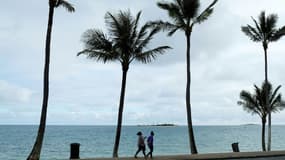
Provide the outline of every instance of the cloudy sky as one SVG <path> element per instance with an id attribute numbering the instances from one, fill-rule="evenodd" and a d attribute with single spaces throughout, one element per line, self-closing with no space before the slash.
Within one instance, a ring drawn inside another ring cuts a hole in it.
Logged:
<path id="1" fill-rule="evenodd" d="M 260 119 L 245 112 L 237 103 L 239 99 L 239 92 L 243 89 L 253 91 L 253 84 L 260 85 L 264 78 L 264 58 L 261 44 L 250 41 L 240 30 L 241 25 L 252 24 L 251 16 L 256 17 L 263 9 L 268 13 L 275 13 L 279 15 L 278 26 L 285 25 L 285 0 L 221 0 L 216 4 L 214 13 L 209 20 L 200 25 L 196 25 L 193 31 L 191 54 L 192 84 L 191 88 L 193 120 L 193 125 L 226 125 L 252 123 L 259 123 Z M 89 28 L 98 28 L 106 31 L 104 23 L 104 16 L 107 11 L 115 12 L 128 9 L 134 14 L 142 10 L 141 24 L 149 20 L 168 19 L 167 14 L 156 6 L 156 0 L 69 0 L 77 8 L 75 13 L 68 13 L 62 8 L 55 9 L 54 26 L 52 36 L 50 81 L 50 94 L 47 123 L 52 124 L 109 125 L 116 124 L 121 80 L 121 68 L 119 63 L 102 64 L 76 55 L 82 48 L 81 34 Z M 45 38 L 48 14 L 48 0 L 32 0 L 28 2 L 20 0 L 9 0 L 1 3 L 0 10 L 0 49 L 0 124 L 38 124 L 41 110 L 43 66 Z M 156 61 L 150 64 L 143 64 L 135 63 L 130 66 L 127 83 L 123 125 L 167 123 L 186 124 L 185 91 L 186 78 L 185 55 L 185 36 L 179 32 L 172 37 L 167 37 L 165 33 L 161 33 L 154 39 L 150 47 L 161 45 L 168 45 L 174 48 L 162 56 L 158 57 Z M 284 86 L 280 91 L 285 95 L 285 67 L 283 63 L 285 58 L 285 38 L 269 45 L 269 79 L 275 86 L 280 84 Z M 273 124 L 285 124 L 285 112 L 273 115 Z M 203 0 L 201 5 L 202 9 L 212 1 Z"/>

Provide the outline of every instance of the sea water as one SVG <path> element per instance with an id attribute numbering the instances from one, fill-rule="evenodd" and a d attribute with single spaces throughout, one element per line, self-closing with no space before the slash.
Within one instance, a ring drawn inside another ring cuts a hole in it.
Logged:
<path id="1" fill-rule="evenodd" d="M 70 143 L 80 143 L 80 158 L 107 157 L 111 157 L 113 148 L 116 126 L 47 126 L 41 157 L 42 160 L 68 159 L 70 155 Z M 261 151 L 261 126 L 257 125 L 242 125 L 238 126 L 195 126 L 194 129 L 196 143 L 199 153 L 232 152 L 231 144 L 235 142 L 239 142 L 239 147 L 241 151 Z M 136 134 L 139 130 L 143 132 L 144 136 L 148 136 L 150 131 L 154 131 L 154 155 L 187 154 L 189 153 L 189 144 L 187 126 L 170 126 L 166 127 L 156 126 L 123 126 L 122 129 L 119 150 L 119 156 L 133 156 L 137 148 L 137 138 Z M 38 127 L 36 126 L 18 125 L 0 125 L 0 160 L 24 160 L 28 155 L 34 143 Z M 273 126 L 272 131 L 272 150 L 285 150 L 285 126 Z"/>

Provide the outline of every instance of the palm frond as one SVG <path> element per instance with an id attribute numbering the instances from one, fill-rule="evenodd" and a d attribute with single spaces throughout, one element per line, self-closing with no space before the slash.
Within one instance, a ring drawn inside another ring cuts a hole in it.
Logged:
<path id="1" fill-rule="evenodd" d="M 167 31 L 173 29 L 177 27 L 176 25 L 169 22 L 161 21 L 163 20 L 159 20 L 157 21 L 152 21 L 148 22 L 148 25 L 155 27 L 159 27 L 160 28 L 164 31 Z"/>
<path id="2" fill-rule="evenodd" d="M 158 7 L 162 9 L 167 11 L 169 16 L 173 18 L 177 18 L 177 15 L 181 15 L 179 8 L 180 7 L 176 4 L 171 2 L 171 3 L 158 2 L 157 5 Z"/>
<path id="3" fill-rule="evenodd" d="M 174 23 L 180 25 L 184 25 L 182 26 L 186 25 L 185 20 L 184 22 L 185 15 L 183 15 L 182 10 L 179 5 L 177 1 L 174 1 L 177 3 L 167 3 L 159 2 L 157 3 L 158 7 L 164 10 L 166 10 L 169 16 L 173 21 Z"/>
<path id="4" fill-rule="evenodd" d="M 266 32 L 266 20 L 265 11 L 262 11 L 259 16 L 258 18 L 259 20 L 259 25 L 261 29 L 262 33 L 267 33 Z M 266 36 L 265 34 L 263 35 Z M 265 38 L 266 40 L 266 37 Z"/>
<path id="5" fill-rule="evenodd" d="M 183 29 L 183 26 L 178 26 L 174 24 L 168 22 L 164 22 L 164 21 L 159 20 L 157 21 L 152 21 L 148 22 L 149 25 L 154 27 L 158 27 L 164 31 L 169 31 L 168 34 L 168 36 L 172 36 L 177 30 L 182 29 Z"/>
<path id="6" fill-rule="evenodd" d="M 241 27 L 241 31 L 246 35 L 253 41 L 256 42 L 260 42 L 262 39 L 258 33 L 257 35 L 257 32 L 252 26 L 248 25 L 247 26 L 243 26 Z"/>
<path id="7" fill-rule="evenodd" d="M 256 100 L 256 99 L 253 95 L 252 96 L 250 92 L 246 91 L 242 90 L 244 91 L 241 91 L 240 95 L 240 99 L 245 102 L 246 102 L 246 105 L 247 103 L 250 107 L 255 106 L 257 105 Z"/>
<path id="8" fill-rule="evenodd" d="M 285 26 L 281 27 L 281 28 L 277 30 L 276 34 L 279 34 L 284 35 L 285 33 Z"/>
<path id="9" fill-rule="evenodd" d="M 255 35 L 255 36 L 258 41 L 262 41 L 263 39 L 262 35 L 260 33 L 259 35 L 258 29 L 253 27 L 249 25 L 247 25 L 247 26 L 252 34 Z"/>
<path id="10" fill-rule="evenodd" d="M 162 9 L 167 11 L 169 14 L 169 16 L 173 16 L 173 11 L 176 10 L 174 11 L 179 11 L 179 7 L 173 3 L 159 2 L 157 2 L 157 6 Z"/>
<path id="11" fill-rule="evenodd" d="M 86 49 L 82 51 L 77 54 L 77 56 L 82 55 L 86 55 L 87 57 L 87 58 L 91 59 L 95 59 L 97 61 L 103 61 L 101 62 L 105 63 L 109 61 L 114 61 L 118 59 L 114 56 L 113 56 L 114 54 L 107 52 L 98 51 L 96 50 Z"/>
<path id="12" fill-rule="evenodd" d="M 269 100 L 269 104 L 273 103 L 273 100 L 276 96 L 278 92 L 281 87 L 281 85 L 280 85 L 272 92 L 274 93 L 270 94 Z"/>
<path id="13" fill-rule="evenodd" d="M 256 29 L 257 30 L 259 35 L 261 38 L 262 39 L 265 37 L 263 36 L 264 34 L 262 30 L 261 29 L 261 28 L 256 20 L 252 17 L 251 17 L 255 25 Z"/>
<path id="14" fill-rule="evenodd" d="M 285 105 L 285 103 L 282 99 L 282 95 L 279 93 L 278 95 L 278 92 L 281 87 L 281 85 L 280 85 L 273 91 L 274 92 L 270 94 L 269 104 L 270 106 L 270 111 L 273 112 L 278 112 L 284 109 Z"/>
<path id="15" fill-rule="evenodd" d="M 167 35 L 170 36 L 171 36 L 178 30 L 182 28 L 180 27 L 178 27 L 177 25 L 177 27 L 170 30 Z"/>
<path id="16" fill-rule="evenodd" d="M 266 33 L 272 33 L 272 32 L 274 33 L 276 27 L 277 19 L 278 21 L 278 16 L 275 14 L 271 14 L 267 16 L 266 19 L 266 28 L 265 26 L 266 30 Z"/>
<path id="17" fill-rule="evenodd" d="M 99 50 L 102 50 L 107 51 L 107 52 L 112 50 L 112 43 L 102 31 L 97 29 L 90 29 L 83 33 L 81 41 L 85 44 L 85 48 L 88 49 L 95 48 Z"/>
<path id="18" fill-rule="evenodd" d="M 195 19 L 195 23 L 199 23 L 200 24 L 205 21 L 210 17 L 213 12 L 213 9 L 208 9 L 210 10 L 205 11 L 201 14 Z"/>
<path id="19" fill-rule="evenodd" d="M 132 31 L 130 39 L 131 42 L 133 47 L 136 45 L 136 37 L 140 36 L 141 35 L 137 35 L 141 33 L 137 33 L 137 29 L 139 20 L 141 15 L 141 11 L 140 10 L 136 16 L 136 18 L 132 24 L 133 28 L 132 26 Z"/>
<path id="20" fill-rule="evenodd" d="M 219 0 L 214 0 L 200 15 L 195 19 L 195 23 L 201 23 L 208 19 L 213 12 L 214 8 L 213 7 L 218 1 Z"/>
<path id="21" fill-rule="evenodd" d="M 243 91 L 245 90 L 241 91 L 240 95 L 240 99 L 242 100 L 238 101 L 238 104 L 243 106 L 243 109 L 249 113 L 254 114 L 256 114 L 260 116 L 260 117 L 262 116 L 262 112 L 261 109 L 258 104 L 257 100 L 254 95 L 253 95 L 247 91 Z"/>
<path id="22" fill-rule="evenodd" d="M 120 10 L 118 16 L 117 15 L 117 20 L 118 20 L 121 26 L 121 27 L 125 33 L 124 35 L 123 33 L 123 36 L 129 38 L 131 34 L 132 30 L 134 26 L 135 21 L 134 18 L 131 13 L 129 9 L 126 11 L 124 11 Z M 140 16 L 140 13 L 139 14 Z"/>
<path id="23" fill-rule="evenodd" d="M 65 8 L 68 12 L 74 12 L 75 10 L 75 9 L 72 4 L 71 4 L 68 2 L 64 0 L 57 0 L 56 6 L 54 7 L 58 7 L 61 6 Z"/>
<path id="24" fill-rule="evenodd" d="M 148 23 L 147 23 L 143 25 L 140 29 L 136 37 L 135 37 L 136 39 L 134 41 L 133 48 L 136 48 L 143 40 L 146 35 L 147 35 L 148 31 L 147 31 L 150 27 L 153 28 L 157 26 L 154 26 Z"/>
<path id="25" fill-rule="evenodd" d="M 284 109 L 285 107 L 285 103 L 282 99 L 282 95 L 280 94 L 278 94 L 270 105 L 271 112 L 274 112 L 275 113 L 280 111 Z"/>
<path id="26" fill-rule="evenodd" d="M 273 42 L 279 40 L 281 38 L 285 35 L 285 26 L 282 27 L 277 30 L 276 31 L 269 39 L 269 41 Z"/>
<path id="27" fill-rule="evenodd" d="M 111 41 L 109 40 L 108 39 L 101 30 L 94 29 L 90 29 L 83 33 L 82 37 L 82 41 L 84 44 L 84 50 L 78 53 L 77 56 L 81 55 L 82 54 L 86 55 L 87 57 L 91 59 L 93 58 L 97 60 L 98 61 L 102 61 L 105 63 L 108 61 L 112 61 L 118 58 L 118 56 L 119 56 L 117 52 L 115 52 Z"/>
<path id="28" fill-rule="evenodd" d="M 142 52 L 143 48 L 145 48 L 147 44 L 150 44 L 148 43 L 152 40 L 153 36 L 159 32 L 160 28 L 156 27 L 157 28 L 152 28 L 148 35 L 140 41 L 140 42 L 134 51 L 134 53 L 138 53 Z"/>
<path id="29" fill-rule="evenodd" d="M 267 109 L 265 103 L 266 105 L 265 98 L 265 94 L 264 90 L 260 89 L 258 86 L 254 85 L 255 91 L 255 95 L 257 102 L 259 106 L 260 107 L 266 112 Z"/>
<path id="30" fill-rule="evenodd" d="M 183 18 L 189 20 L 197 16 L 199 7 L 200 7 L 200 3 L 199 0 L 176 0 L 177 5 L 178 4 L 182 14 Z"/>
<path id="31" fill-rule="evenodd" d="M 171 49 L 171 47 L 167 46 L 161 46 L 156 48 L 140 53 L 136 55 L 135 55 L 134 59 L 140 62 L 144 63 L 148 63 L 154 60 L 155 60 L 159 53 L 160 54 L 164 54 L 167 49 Z"/>
<path id="32" fill-rule="evenodd" d="M 112 37 L 116 37 L 117 38 L 119 37 L 124 33 L 122 29 L 122 25 L 120 23 L 118 16 L 115 17 L 112 13 L 108 12 L 105 15 L 105 23 L 107 26 L 109 32 Z"/>

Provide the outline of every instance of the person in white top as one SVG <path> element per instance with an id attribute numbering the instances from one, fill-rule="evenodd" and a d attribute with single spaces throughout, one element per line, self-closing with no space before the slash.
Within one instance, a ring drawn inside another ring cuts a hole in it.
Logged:
<path id="1" fill-rule="evenodd" d="M 146 157 L 145 151 L 146 147 L 145 149 L 145 144 L 144 140 L 145 138 L 143 136 L 142 132 L 139 131 L 137 134 L 138 136 L 138 144 L 137 142 L 138 149 L 135 154 L 134 157 L 137 158 L 137 154 L 141 151 L 143 152 L 144 157 Z"/>

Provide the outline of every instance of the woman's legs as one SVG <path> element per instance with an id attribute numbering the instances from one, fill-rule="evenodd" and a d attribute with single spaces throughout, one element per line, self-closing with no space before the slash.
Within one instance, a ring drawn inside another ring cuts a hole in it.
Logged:
<path id="1" fill-rule="evenodd" d="M 138 146 L 138 149 L 134 156 L 136 158 L 137 158 L 137 154 L 141 151 L 143 152 L 144 157 L 146 157 L 145 150 L 146 149 L 145 146 Z"/>
<path id="2" fill-rule="evenodd" d="M 144 157 L 146 157 L 145 150 L 146 150 L 145 146 L 142 146 L 142 149 Z"/>
<path id="3" fill-rule="evenodd" d="M 138 149 L 135 154 L 134 157 L 137 158 L 137 154 L 141 151 L 142 148 L 139 146 L 138 145 Z"/>
<path id="4" fill-rule="evenodd" d="M 152 159 L 153 146 L 154 145 L 150 145 L 148 146 L 150 150 L 148 154 L 146 155 L 149 156 L 149 154 Z"/>

